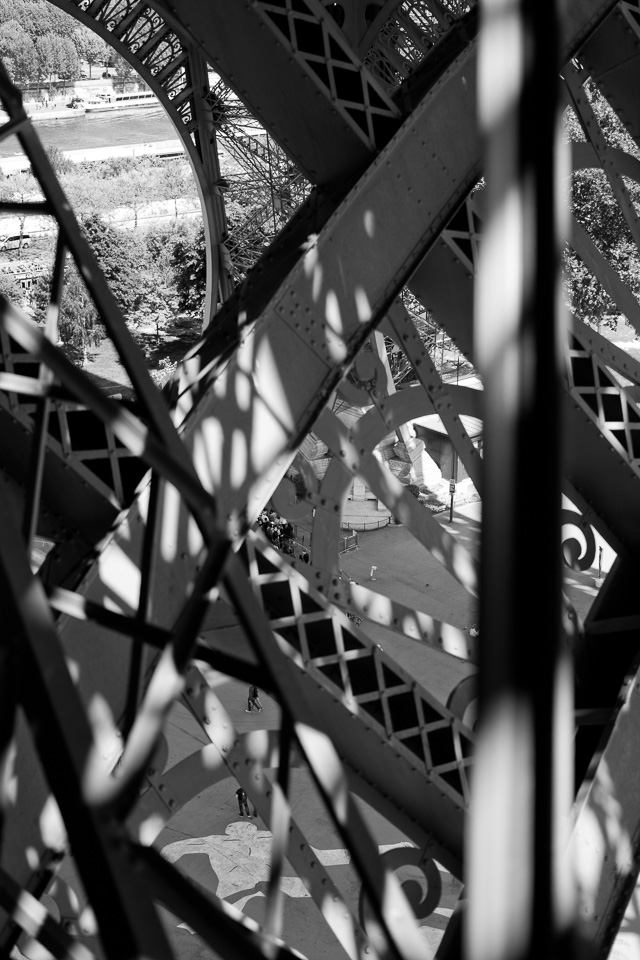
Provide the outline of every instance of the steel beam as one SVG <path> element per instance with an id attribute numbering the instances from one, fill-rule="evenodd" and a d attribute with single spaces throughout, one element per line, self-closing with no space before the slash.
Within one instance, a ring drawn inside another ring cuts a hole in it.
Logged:
<path id="1" fill-rule="evenodd" d="M 328 185 L 343 181 L 364 167 L 397 125 L 400 113 L 385 92 L 362 65 L 334 20 L 317 0 L 279 3 L 256 2 L 237 4 L 220 11 L 201 0 L 177 4 L 164 0 L 158 7 L 205 55 L 312 183 Z M 237 37 L 242 37 L 242 52 L 238 49 Z M 282 97 L 283 85 L 287 90 L 286 102 Z M 310 98 L 314 104 L 312 114 L 308 107 Z"/>
<path id="2" fill-rule="evenodd" d="M 595 955 L 604 957 L 608 955 L 623 918 L 624 911 L 634 890 L 640 868 L 640 788 L 637 765 L 630 760 L 637 753 L 640 722 L 639 676 L 632 667 L 619 693 L 615 721 L 606 728 L 601 744 L 601 758 L 593 774 L 583 785 L 575 804 L 575 819 L 568 853 L 575 865 L 579 895 L 579 913 L 585 925 L 587 938 L 595 946 Z"/>
<path id="3" fill-rule="evenodd" d="M 632 91 L 636 76 L 640 35 L 640 21 L 637 2 L 622 2 L 614 6 L 606 19 L 581 47 L 579 55 L 579 64 L 611 105 L 636 144 L 640 144 L 640 110 L 637 99 L 633 97 Z"/>
<path id="4" fill-rule="evenodd" d="M 479 113 L 486 140 L 487 224 L 483 242 L 475 314 L 477 363 L 484 382 L 484 486 L 481 582 L 478 740 L 474 768 L 473 809 L 466 852 L 469 905 L 464 932 L 464 955 L 471 960 L 520 960 L 565 955 L 577 919 L 571 909 L 571 874 L 561 865 L 562 823 L 570 808 L 573 784 L 567 763 L 572 731 L 572 679 L 565 649 L 560 642 L 561 598 L 559 549 L 560 461 L 561 320 L 557 293 L 560 265 L 559 206 L 561 199 L 557 159 L 559 116 L 558 6 L 522 0 L 504 3 L 488 0 L 481 9 L 479 69 Z M 546 564 L 538 572 L 536 618 L 522 618 L 530 590 L 519 570 L 521 542 L 536 542 Z M 544 475 L 536 472 L 544 459 Z"/>
<path id="5" fill-rule="evenodd" d="M 207 497 L 200 498 L 194 475 L 179 469 L 180 458 L 193 456 L 208 491 L 219 494 L 222 514 L 241 535 L 244 529 L 238 517 L 249 501 L 248 517 L 276 484 L 282 464 L 317 417 L 325 397 L 332 391 L 394 296 L 463 197 L 478 169 L 472 84 L 473 51 L 451 66 L 348 196 L 324 231 L 309 241 L 302 260 L 292 246 L 290 261 L 277 263 L 278 290 L 272 285 L 257 325 L 246 323 L 241 296 L 230 310 L 226 322 L 236 324 L 236 338 L 229 340 L 226 353 L 213 356 L 211 369 L 195 371 L 192 411 L 184 431 L 184 452 L 156 409 L 155 432 L 167 442 L 164 450 L 151 433 L 126 422 L 85 390 L 78 378 L 60 364 L 55 369 L 107 418 L 113 417 L 130 441 L 172 479 L 184 499 L 206 511 Z M 208 555 L 201 549 L 208 538 L 178 502 L 179 495 L 167 485 L 159 505 L 161 535 L 156 546 L 158 573 L 149 611 L 162 624 L 176 624 L 187 592 L 197 581 L 197 568 Z M 106 601 L 134 617 L 140 605 L 139 578 L 144 524 L 150 523 L 145 492 L 108 542 L 100 560 L 81 588 L 89 600 Z M 281 660 L 271 634 L 258 628 L 259 618 L 241 578 L 231 582 L 248 631 L 267 664 L 272 653 L 283 699 L 297 719 L 307 717 L 304 694 L 320 703 L 319 712 L 326 727 L 338 735 L 345 713 L 318 695 L 306 674 L 300 678 Z M 124 697 L 112 636 L 106 629 L 96 630 L 88 653 L 85 628 L 77 630 L 65 620 L 60 629 L 68 656 L 81 664 L 80 689 L 89 701 L 100 691 L 118 716 Z M 388 744 L 398 732 L 393 723 L 395 687 L 408 694 L 403 681 L 383 694 L 384 729 L 373 747 L 370 736 L 362 738 L 360 754 L 380 770 L 404 771 L 403 763 L 387 766 Z M 366 872 L 370 855 L 353 810 L 345 817 L 332 805 L 346 836 L 352 831 L 361 867 Z M 422 749 L 429 749 L 430 734 L 452 729 L 459 739 L 464 730 L 446 718 L 435 721 L 433 731 L 400 725 L 406 751 L 409 736 L 420 735 Z M 372 662 L 377 676 L 394 667 L 376 652 L 329 663 L 315 663 L 312 669 L 337 666 L 344 681 L 347 660 Z M 571 10 L 577 36 L 601 5 L 577 4 Z M 457 842 L 459 822 L 443 812 L 437 828 Z M 358 692 L 360 709 L 375 710 L 376 691 Z M 331 801 L 330 782 L 314 757 L 317 781 Z M 458 746 L 453 761 L 448 753 L 442 774 L 459 773 Z M 400 944 L 404 938 L 396 918 L 388 917 L 393 940 Z M 182 70 L 183 55 L 159 68 L 168 80 L 174 63 Z M 304 650 L 307 625 L 316 621 L 301 616 L 300 646 Z M 195 626 L 183 630 L 182 660 Z M 289 39 L 298 41 L 297 16 L 291 18 Z M 332 751 L 322 746 L 332 772 L 337 769 Z M 310 736 L 299 728 L 300 740 L 310 753 Z M 300 57 L 295 70 L 309 69 L 310 58 Z M 425 166 L 425 149 L 437 142 L 438 146 Z M 280 572 L 283 584 L 295 584 L 287 570 Z M 177 91 L 180 104 L 187 96 L 184 86 Z M 132 17 L 120 27 L 125 32 L 135 23 Z M 417 956 L 420 952 L 415 940 L 408 946 Z M 413 778 L 407 775 L 407 792 L 411 795 Z M 55 353 L 49 353 L 46 361 L 55 367 Z M 307 121 L 297 116 L 291 130 Z M 367 119 L 367 137 L 375 132 Z"/>

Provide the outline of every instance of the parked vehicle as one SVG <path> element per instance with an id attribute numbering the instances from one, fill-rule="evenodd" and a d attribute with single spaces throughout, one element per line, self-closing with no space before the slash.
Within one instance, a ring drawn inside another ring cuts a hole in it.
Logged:
<path id="1" fill-rule="evenodd" d="M 102 79 L 111 79 L 114 75 L 107 70 L 102 73 Z"/>
<path id="2" fill-rule="evenodd" d="M 21 240 L 20 235 L 0 236 L 0 250 L 20 249 L 21 245 L 23 250 L 30 247 L 31 239 L 29 234 L 22 234 L 22 246 L 20 242 Z"/>

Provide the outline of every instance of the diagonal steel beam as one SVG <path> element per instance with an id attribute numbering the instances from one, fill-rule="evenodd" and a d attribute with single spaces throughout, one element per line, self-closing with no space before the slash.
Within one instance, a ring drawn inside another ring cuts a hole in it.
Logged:
<path id="1" fill-rule="evenodd" d="M 4 503 L 0 503 L 0 522 L 3 534 L 0 546 L 1 586 L 7 623 L 4 644 L 15 660 L 19 678 L 18 698 L 32 727 L 41 762 L 63 816 L 75 857 L 82 868 L 83 878 L 100 926 L 102 940 L 108 956 L 120 957 L 132 950 L 160 960 L 169 960 L 170 953 L 154 907 L 148 901 L 138 882 L 131 873 L 120 843 L 120 831 L 116 823 L 100 816 L 86 802 L 84 783 L 86 766 L 94 746 L 88 724 L 55 634 L 54 626 L 43 589 L 28 567 L 23 542 L 15 519 Z M 21 874 L 24 870 L 21 851 L 15 866 Z M 25 799 L 31 808 L 31 797 Z"/>

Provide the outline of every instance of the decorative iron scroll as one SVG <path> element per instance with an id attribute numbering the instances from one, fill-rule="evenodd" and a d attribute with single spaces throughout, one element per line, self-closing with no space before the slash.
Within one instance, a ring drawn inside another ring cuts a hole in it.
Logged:
<path id="1" fill-rule="evenodd" d="M 435 861 L 431 859 L 425 859 L 424 854 L 417 848 L 404 845 L 384 852 L 381 857 L 386 867 L 394 873 L 401 884 L 418 922 L 423 921 L 430 917 L 440 905 L 443 891 L 443 885 L 441 873 Z M 360 921 L 374 947 L 383 948 L 385 943 L 381 940 L 379 927 L 369 906 L 365 891 L 361 890 L 359 901 L 359 913 Z"/>
<path id="2" fill-rule="evenodd" d="M 564 561 L 568 567 L 574 570 L 583 570 L 588 569 L 594 564 L 596 549 L 595 536 L 592 528 L 586 520 L 576 511 L 564 509 L 560 512 L 563 531 L 562 538 L 562 548 Z M 571 527 L 579 532 L 579 537 L 571 536 L 565 531 L 567 527 Z"/>

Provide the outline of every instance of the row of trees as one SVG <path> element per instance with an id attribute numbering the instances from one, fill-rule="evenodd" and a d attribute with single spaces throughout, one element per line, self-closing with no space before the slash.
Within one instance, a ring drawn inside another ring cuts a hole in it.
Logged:
<path id="1" fill-rule="evenodd" d="M 92 31 L 78 23 L 71 17 L 55 7 L 47 0 L 0 0 L 0 56 L 14 82 L 19 85 L 45 79 L 51 85 L 55 76 L 65 80 L 79 75 L 81 61 L 88 62 L 90 75 L 96 64 L 108 63 L 112 65 L 117 76 L 124 82 L 133 73 L 130 65 Z"/>
<path id="2" fill-rule="evenodd" d="M 143 206 L 158 200 L 173 201 L 175 217 L 178 217 L 178 200 L 194 200 L 196 196 L 195 184 L 188 164 L 183 160 L 162 161 L 155 158 L 116 158 L 100 163 L 73 164 L 58 148 L 51 148 L 48 153 L 55 171 L 79 219 L 85 219 L 96 213 L 109 221 L 120 207 L 131 209 L 136 221 Z M 22 202 L 40 197 L 38 184 L 30 172 L 21 172 L 0 180 L 0 200 Z"/>
<path id="3" fill-rule="evenodd" d="M 83 219 L 96 212 L 107 219 L 119 208 L 127 207 L 133 211 L 136 222 L 142 207 L 158 200 L 173 201 L 175 215 L 178 215 L 178 199 L 194 200 L 197 196 L 195 184 L 189 165 L 183 160 L 164 161 L 153 158 L 115 158 L 103 163 L 72 164 L 60 154 L 54 157 L 54 167 L 78 217 Z"/>
<path id="4" fill-rule="evenodd" d="M 156 332 L 153 361 L 156 365 L 162 354 L 160 334 L 178 320 L 183 341 L 200 330 L 206 285 L 206 257 L 204 231 L 199 219 L 195 222 L 178 218 L 178 199 L 195 199 L 196 189 L 188 164 L 182 160 L 163 161 L 156 158 L 116 158 L 96 164 L 71 164 L 61 151 L 54 148 L 49 151 L 50 160 L 83 227 L 127 321 L 134 332 L 150 325 Z M 60 320 L 60 338 L 67 353 L 75 360 L 86 360 L 87 354 L 105 335 L 81 278 L 70 262 L 66 272 L 65 294 Z M 175 214 L 172 220 L 151 228 L 128 230 L 117 229 L 112 217 L 116 207 L 129 207 L 137 218 L 141 206 L 154 200 L 173 200 Z M 38 183 L 29 172 L 0 179 L 0 200 L 24 202 L 41 199 Z M 49 280 L 48 276 L 35 282 L 26 296 L 37 320 L 43 318 L 49 292 Z M 255 206 L 242 197 L 228 200 L 228 213 L 231 228 L 251 218 Z M 28 258 L 36 256 L 52 267 L 54 252 L 53 238 L 37 241 L 28 251 Z M 0 292 L 13 301 L 23 300 L 25 294 L 11 277 L 0 275 Z M 255 248 L 265 244 L 266 239 L 257 226 L 250 239 Z M 242 264 L 235 263 L 237 281 L 244 277 Z M 148 351 L 150 338 L 146 335 L 139 339 Z M 25 230 L 24 218 L 20 219 L 20 234 Z M 21 250 L 11 255 L 20 259 Z"/>
<path id="5" fill-rule="evenodd" d="M 82 227 L 130 329 L 139 339 L 147 354 L 162 353 L 161 334 L 180 312 L 178 289 L 185 267 L 173 254 L 177 246 L 190 246 L 196 232 L 196 227 L 180 221 L 155 227 L 141 234 L 113 228 L 95 213 L 83 219 Z M 59 319 L 59 336 L 61 344 L 71 359 L 82 364 L 86 362 L 91 348 L 97 346 L 106 334 L 83 280 L 73 261 L 69 258 L 65 271 L 64 291 Z M 36 321 L 43 322 L 50 293 L 50 273 L 34 281 L 29 294 L 29 303 Z M 1 277 L 0 290 L 11 299 L 19 292 L 12 287 L 13 281 Z M 192 339 L 200 329 L 201 317 L 192 314 Z M 150 340 L 147 334 L 150 324 L 155 331 L 155 338 Z M 140 328 L 145 328 L 145 336 L 139 335 Z M 53 252 L 51 248 L 49 258 L 52 264 Z"/>

